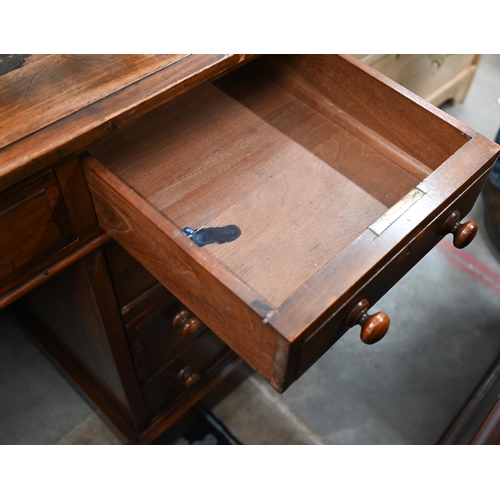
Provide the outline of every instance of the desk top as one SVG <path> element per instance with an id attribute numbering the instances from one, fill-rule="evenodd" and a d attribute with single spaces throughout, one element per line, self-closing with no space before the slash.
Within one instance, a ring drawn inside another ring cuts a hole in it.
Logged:
<path id="1" fill-rule="evenodd" d="M 0 59 L 0 190 L 57 161 L 80 152 L 88 145 L 108 133 L 191 88 L 216 77 L 252 57 L 243 55 L 21 55 L 14 57 Z"/>

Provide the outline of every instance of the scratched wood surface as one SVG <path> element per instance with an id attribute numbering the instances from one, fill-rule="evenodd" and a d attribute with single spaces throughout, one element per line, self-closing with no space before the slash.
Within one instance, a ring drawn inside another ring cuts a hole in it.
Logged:
<path id="1" fill-rule="evenodd" d="M 0 75 L 3 75 L 15 70 L 33 63 L 39 60 L 48 56 L 47 54 L 6 54 L 4 55 L 0 55 Z"/>
<path id="2" fill-rule="evenodd" d="M 23 66 L 0 77 L 0 116 L 9 118 L 0 120 L 0 149 L 125 87 L 184 57 L 180 55 L 50 55 Z"/>
<path id="3" fill-rule="evenodd" d="M 272 307 L 276 308 L 306 281 L 347 246 L 391 206 L 419 183 L 418 179 L 356 137 L 266 79 L 242 73 L 198 90 L 149 116 L 136 127 L 111 139 L 92 152 L 97 158 L 181 229 L 187 226 L 193 228 L 235 225 L 241 229 L 241 237 L 231 243 L 205 246 L 207 251 Z"/>
<path id="4" fill-rule="evenodd" d="M 64 158 L 82 152 L 85 147 L 109 134 L 114 130 L 130 123 L 149 111 L 200 84 L 226 72 L 254 57 L 250 55 L 227 54 L 217 55 L 194 54 L 169 65 L 110 95 L 84 107 L 27 136 L 0 149 L 0 189 L 3 189 Z M 0 120 L 8 124 L 12 116 L 0 114 Z M 79 86 L 79 79 L 67 79 L 66 84 Z M 19 68 L 10 74 L 19 73 L 23 68 Z M 15 116 L 13 124 L 18 123 Z M 32 119 L 31 112 L 27 118 Z"/>

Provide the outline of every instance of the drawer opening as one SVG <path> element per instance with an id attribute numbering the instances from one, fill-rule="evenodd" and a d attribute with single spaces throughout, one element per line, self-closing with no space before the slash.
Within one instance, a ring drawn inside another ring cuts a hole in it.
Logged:
<path id="1" fill-rule="evenodd" d="M 230 243 L 205 245 L 203 249 L 246 285 L 271 308 L 275 309 L 414 188 L 456 149 L 469 139 L 452 126 L 445 130 L 449 140 L 438 146 L 428 137 L 427 153 L 412 154 L 414 137 L 394 139 L 394 127 L 404 134 L 406 124 L 393 124 L 399 117 L 394 92 L 390 93 L 392 116 L 381 107 L 384 95 L 376 96 L 378 82 L 357 67 L 339 57 L 334 65 L 322 66 L 320 60 L 286 58 L 282 60 L 258 60 L 208 85 L 198 88 L 150 113 L 132 127 L 118 133 L 91 152 L 103 164 L 179 229 L 222 228 L 235 225 L 242 234 Z M 433 133 L 426 114 L 426 130 L 418 131 L 419 138 Z M 418 120 L 421 106 L 416 104 L 414 119 Z M 408 99 L 401 95 L 408 114 Z M 362 111 L 370 99 L 370 108 Z M 441 137 L 444 123 L 439 123 Z M 390 131 L 384 135 L 384 126 Z"/>

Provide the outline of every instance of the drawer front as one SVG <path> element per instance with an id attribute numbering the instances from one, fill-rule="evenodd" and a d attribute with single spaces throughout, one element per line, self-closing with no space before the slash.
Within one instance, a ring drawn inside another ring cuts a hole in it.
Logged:
<path id="1" fill-rule="evenodd" d="M 143 383 L 143 390 L 148 408 L 152 416 L 157 415 L 181 399 L 188 396 L 201 388 L 225 357 L 231 353 L 230 349 L 216 336 L 212 332 L 206 331 L 182 352 L 167 366 L 159 373 L 148 381 Z"/>
<path id="2" fill-rule="evenodd" d="M 106 255 L 114 288 L 116 293 L 118 302 L 120 307 L 126 307 L 152 287 L 157 284 L 157 280 L 142 266 L 122 247 L 116 244 L 111 244 L 106 249 Z"/>
<path id="3" fill-rule="evenodd" d="M 475 181 L 463 194 L 456 199 L 423 230 L 400 250 L 381 270 L 351 296 L 343 307 L 338 311 L 320 328 L 305 340 L 300 350 L 296 379 L 302 375 L 349 329 L 345 323 L 350 313 L 359 301 L 365 299 L 372 306 L 387 292 L 435 246 L 439 243 L 444 236 L 441 231 L 448 217 L 457 209 L 461 215 L 469 213 L 488 177 L 488 172 Z"/>
<path id="4" fill-rule="evenodd" d="M 135 359 L 139 377 L 143 380 L 151 376 L 170 361 L 176 354 L 207 328 L 178 300 L 167 295 L 166 302 L 152 310 L 148 310 L 126 326 Z"/>
<path id="5" fill-rule="evenodd" d="M 77 238 L 70 221 L 68 211 L 65 205 L 53 171 L 49 171 L 23 185 L 2 197 L 0 212 L 0 232 L 2 236 L 2 248 L 0 256 L 0 279 L 3 284 L 9 277 L 30 265 L 34 265 Z"/>
<path id="6" fill-rule="evenodd" d="M 0 199 L 0 233 L 2 237 L 0 248 L 0 298 L 44 271 L 57 262 L 100 234 L 86 183 L 78 160 L 61 167 L 45 171 L 22 182 L 4 191 Z"/>

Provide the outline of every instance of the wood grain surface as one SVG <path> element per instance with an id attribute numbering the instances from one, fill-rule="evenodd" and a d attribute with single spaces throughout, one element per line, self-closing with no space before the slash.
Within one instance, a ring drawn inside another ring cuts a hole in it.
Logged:
<path id="1" fill-rule="evenodd" d="M 4 189 L 31 174 L 72 155 L 76 156 L 87 146 L 118 128 L 130 123 L 145 113 L 192 88 L 218 76 L 238 65 L 243 64 L 254 56 L 229 54 L 217 55 L 201 55 L 197 54 L 185 57 L 158 70 L 139 80 L 136 75 L 132 83 L 113 93 L 92 103 L 82 107 L 33 133 L 24 136 L 0 149 L 0 189 Z M 1 113 L 0 120 L 5 130 L 9 130 L 11 120 L 18 127 L 22 127 L 17 118 L 7 113 Z M 70 87 L 79 87 L 79 79 L 66 78 L 64 83 Z M 32 108 L 42 109 L 43 105 L 35 97 Z M 14 78 L 15 74 L 23 70 L 21 68 L 3 76 Z M 26 67 L 26 72 L 31 67 L 44 62 L 45 58 Z M 3 98 L 9 107 L 18 105 Z M 17 97 L 21 102 L 24 97 L 19 90 Z M 33 118 L 28 112 L 28 122 Z M 39 100 L 44 101 L 43 92 Z M 50 114 L 50 109 L 43 112 Z M 24 107 L 20 101 L 19 106 Z"/>
<path id="2" fill-rule="evenodd" d="M 418 179 L 356 137 L 266 79 L 243 74 L 200 89 L 150 115 L 131 130 L 118 134 L 92 151 L 97 158 L 179 228 L 222 227 L 235 224 L 241 231 L 241 237 L 229 244 L 205 246 L 207 251 L 273 308 L 280 307 L 281 303 L 418 183 Z"/>
<path id="3" fill-rule="evenodd" d="M 37 61 L 48 56 L 47 54 L 0 54 L 0 76 L 9 73 L 22 67 L 24 67 Z"/>
<path id="4" fill-rule="evenodd" d="M 423 100 L 416 99 L 412 93 L 353 58 L 349 57 L 334 57 L 326 55 L 280 56 L 279 66 L 285 67 L 315 88 L 344 112 L 423 164 L 432 169 L 437 168 L 456 151 L 468 141 L 467 127 L 458 127 L 451 124 L 445 113 L 441 113 Z"/>
<path id="5" fill-rule="evenodd" d="M 0 149 L 29 135 L 151 74 L 185 57 L 184 55 L 96 55 L 51 55 L 31 63 L 0 77 L 0 116 L 10 118 L 0 120 Z"/>

